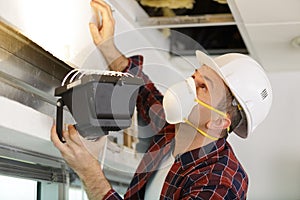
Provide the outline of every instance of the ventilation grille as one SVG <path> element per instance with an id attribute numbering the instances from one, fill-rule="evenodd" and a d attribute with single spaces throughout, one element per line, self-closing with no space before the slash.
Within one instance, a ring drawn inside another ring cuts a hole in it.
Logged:
<path id="1" fill-rule="evenodd" d="M 268 95 L 268 93 L 266 89 L 265 89 L 260 93 L 261 95 L 263 101 Z"/>

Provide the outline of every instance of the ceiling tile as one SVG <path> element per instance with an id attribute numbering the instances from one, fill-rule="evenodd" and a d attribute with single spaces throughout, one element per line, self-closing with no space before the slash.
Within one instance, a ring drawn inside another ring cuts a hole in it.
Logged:
<path id="1" fill-rule="evenodd" d="M 297 70 L 300 70 L 300 48 L 297 48 L 291 45 L 291 40 L 296 36 L 300 35 L 300 22 L 299 24 L 273 25 L 264 26 L 256 25 L 246 25 L 246 29 L 247 29 L 250 40 L 254 48 L 254 52 L 257 56 L 265 68 L 269 71 Z"/>
<path id="2" fill-rule="evenodd" d="M 300 22 L 300 0 L 253 0 L 249 1 L 241 0 L 235 0 L 235 3 L 239 10 L 241 16 L 245 24 L 254 23 L 272 23 L 293 22 Z M 234 0 L 229 0 L 232 1 Z"/>

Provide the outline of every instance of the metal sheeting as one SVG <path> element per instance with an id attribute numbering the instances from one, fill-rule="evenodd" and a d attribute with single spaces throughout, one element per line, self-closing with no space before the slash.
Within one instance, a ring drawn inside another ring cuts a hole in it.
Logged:
<path id="1" fill-rule="evenodd" d="M 4 23 L 0 21 L 0 95 L 22 103 L 50 116 L 54 116 L 54 110 L 56 99 L 54 96 L 54 88 L 60 85 L 60 83 L 63 78 L 72 68 L 46 51 L 18 32 Z"/>
<path id="2" fill-rule="evenodd" d="M 68 171 L 65 164 L 62 160 L 52 157 L 45 155 L 39 154 L 32 152 L 4 145 L 0 145 L 0 174 L 10 176 L 29 179 L 40 181 L 45 181 L 63 183 L 68 183 L 69 172 Z"/>

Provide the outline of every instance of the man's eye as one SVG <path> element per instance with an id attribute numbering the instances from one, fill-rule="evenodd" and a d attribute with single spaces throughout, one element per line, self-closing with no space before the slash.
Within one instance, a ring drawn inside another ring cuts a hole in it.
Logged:
<path id="1" fill-rule="evenodd" d="M 199 87 L 205 89 L 207 88 L 205 84 L 199 84 Z"/>
<path id="2" fill-rule="evenodd" d="M 202 83 L 197 85 L 197 89 L 202 91 L 203 92 L 207 92 L 208 89 L 207 88 L 206 84 Z"/>

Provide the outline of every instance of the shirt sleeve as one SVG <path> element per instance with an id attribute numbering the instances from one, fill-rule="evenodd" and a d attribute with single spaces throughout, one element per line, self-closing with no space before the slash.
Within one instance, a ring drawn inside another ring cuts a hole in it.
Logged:
<path id="1" fill-rule="evenodd" d="M 115 190 L 111 189 L 103 198 L 103 200 L 122 200 L 123 199 Z"/>
<path id="2" fill-rule="evenodd" d="M 211 173 L 207 174 L 202 176 L 198 174 L 190 175 L 186 182 L 185 186 L 182 190 L 180 195 L 180 199 L 187 200 L 193 199 L 204 200 L 210 199 L 217 200 L 246 200 L 247 191 L 246 180 L 239 186 L 237 179 L 233 177 L 225 176 L 220 179 L 220 176 L 215 176 Z"/>
<path id="3" fill-rule="evenodd" d="M 162 104 L 163 96 L 146 74 L 143 73 L 143 57 L 139 55 L 128 58 L 129 63 L 126 71 L 131 74 L 142 79 L 144 81 L 144 85 L 140 87 L 139 92 L 137 99 L 137 107 L 138 117 L 143 120 L 143 121 L 146 126 L 150 126 L 154 134 L 159 133 L 163 129 L 166 124 L 165 117 Z"/>
<path id="4" fill-rule="evenodd" d="M 162 105 L 163 95 L 159 91 L 154 85 L 147 75 L 143 73 L 143 56 L 138 55 L 134 56 L 128 58 L 129 63 L 125 70 L 123 71 L 131 74 L 136 77 L 138 77 L 142 79 L 144 83 L 139 89 L 137 100 L 137 111 L 139 116 L 147 126 L 150 126 L 155 135 L 163 129 L 166 124 L 164 113 Z M 123 199 L 113 188 L 102 198 L 105 200 L 119 200 Z"/>
<path id="5" fill-rule="evenodd" d="M 243 200 L 247 198 L 245 197 L 240 197 L 238 198 L 236 194 L 233 192 L 231 188 L 224 185 L 213 185 L 211 186 L 201 186 L 203 187 L 198 186 L 192 187 L 190 188 L 190 192 L 183 196 L 182 200 L 188 200 L 192 199 L 203 200 L 211 199 L 216 200 Z"/>

